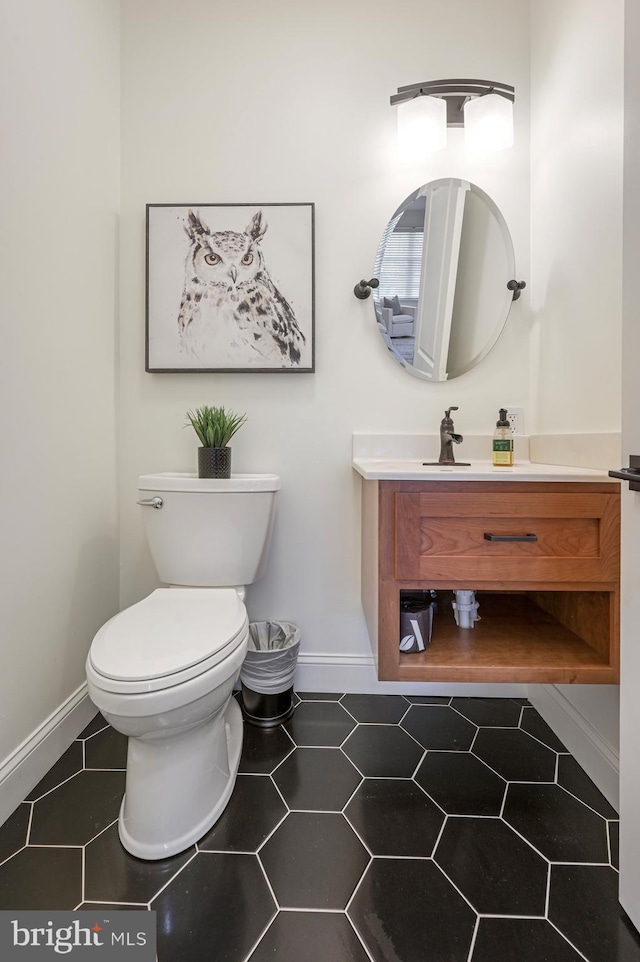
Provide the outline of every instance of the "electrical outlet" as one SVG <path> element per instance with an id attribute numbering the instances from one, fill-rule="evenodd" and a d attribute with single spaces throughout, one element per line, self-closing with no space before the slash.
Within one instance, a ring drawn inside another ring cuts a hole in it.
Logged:
<path id="1" fill-rule="evenodd" d="M 520 435 L 524 434 L 524 408 L 513 407 L 507 409 L 507 419 L 511 426 L 511 435 Z"/>

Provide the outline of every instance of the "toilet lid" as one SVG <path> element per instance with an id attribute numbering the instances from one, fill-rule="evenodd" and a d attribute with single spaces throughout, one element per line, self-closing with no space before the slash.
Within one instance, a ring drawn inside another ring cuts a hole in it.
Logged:
<path id="1" fill-rule="evenodd" d="M 246 634 L 248 622 L 245 606 L 234 589 L 160 588 L 144 599 L 116 615 L 98 631 L 91 646 L 89 659 L 92 669 L 106 681 L 104 687 L 122 691 L 122 684 L 138 688 L 141 682 L 146 690 L 169 686 L 178 682 L 173 676 L 188 674 L 189 678 L 199 673 L 198 666 L 204 671 L 222 660 L 242 642 Z"/>

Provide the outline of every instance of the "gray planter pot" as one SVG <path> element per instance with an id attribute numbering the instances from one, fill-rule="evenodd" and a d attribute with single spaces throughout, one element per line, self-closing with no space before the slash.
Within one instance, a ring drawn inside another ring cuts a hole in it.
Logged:
<path id="1" fill-rule="evenodd" d="M 231 447 L 214 448 L 206 447 L 198 447 L 198 478 L 231 478 Z"/>

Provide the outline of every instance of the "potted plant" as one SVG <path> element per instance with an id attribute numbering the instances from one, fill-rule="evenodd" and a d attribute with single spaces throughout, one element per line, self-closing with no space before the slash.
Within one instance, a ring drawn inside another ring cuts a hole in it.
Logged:
<path id="1" fill-rule="evenodd" d="M 228 445 L 232 437 L 246 421 L 246 414 L 239 415 L 227 410 L 222 406 L 218 407 L 203 406 L 187 413 L 188 423 L 193 427 L 202 445 L 198 450 L 198 477 L 203 478 L 231 478 L 231 449 Z"/>

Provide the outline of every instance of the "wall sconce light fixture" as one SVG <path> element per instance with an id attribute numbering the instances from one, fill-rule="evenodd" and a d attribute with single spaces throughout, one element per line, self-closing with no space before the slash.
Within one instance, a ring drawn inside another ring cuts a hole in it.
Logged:
<path id="1" fill-rule="evenodd" d="M 513 146 L 513 119 L 514 87 L 496 82 L 476 80 L 439 80 L 401 87 L 390 99 L 391 106 L 398 106 L 398 143 L 401 150 L 416 153 L 428 153 L 446 147 L 447 127 L 463 127 L 465 131 L 465 144 L 471 150 L 488 153 Z"/>

